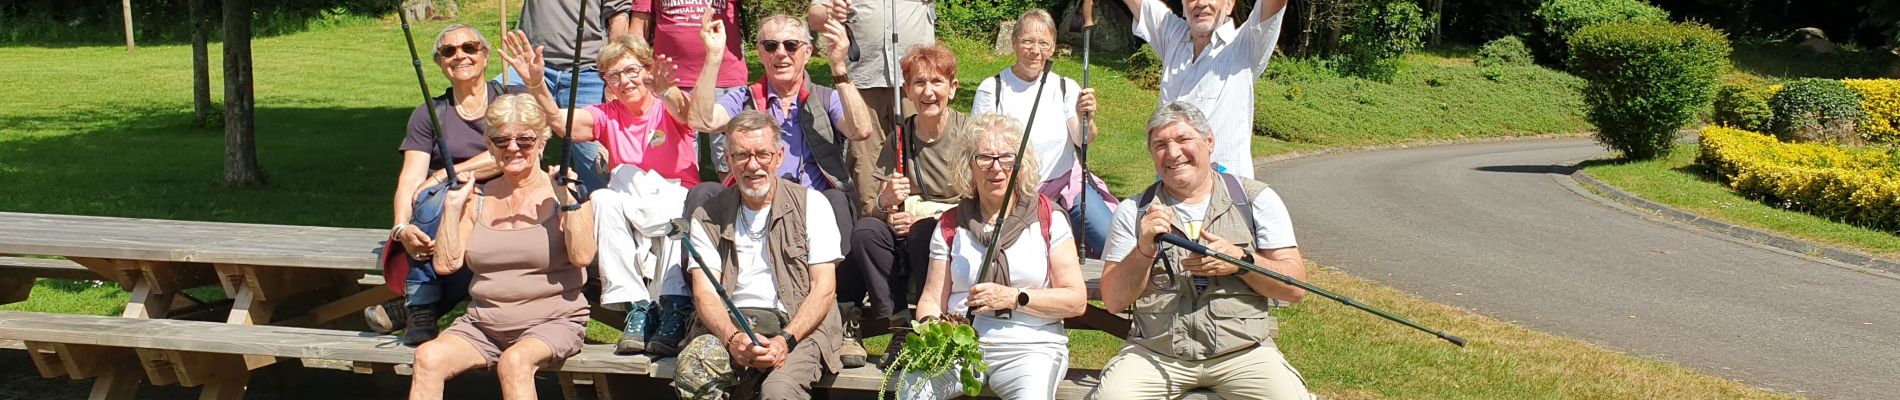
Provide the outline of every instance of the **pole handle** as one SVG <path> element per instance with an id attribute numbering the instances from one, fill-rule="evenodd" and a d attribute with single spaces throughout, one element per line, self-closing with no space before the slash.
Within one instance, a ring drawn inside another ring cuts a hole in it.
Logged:
<path id="1" fill-rule="evenodd" d="M 1082 0 L 1081 14 L 1084 29 L 1091 28 L 1095 24 L 1094 19 L 1094 12 L 1095 0 Z"/>

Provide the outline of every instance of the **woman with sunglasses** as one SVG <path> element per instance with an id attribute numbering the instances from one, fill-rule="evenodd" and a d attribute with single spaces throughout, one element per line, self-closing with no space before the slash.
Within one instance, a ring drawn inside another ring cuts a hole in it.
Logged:
<path id="1" fill-rule="evenodd" d="M 1076 145 L 1095 135 L 1094 125 L 1083 128 L 1078 117 L 1094 110 L 1093 89 L 1083 89 L 1074 81 L 1045 68 L 1056 47 L 1056 28 L 1049 13 L 1040 9 L 1030 9 L 1021 15 L 1012 33 L 1016 62 L 1013 66 L 978 84 L 972 108 L 972 115 L 993 112 L 1010 116 L 1030 126 L 1033 131 L 1028 133 L 1031 149 L 1045 163 L 1037 173 L 1046 180 L 1039 187 L 1039 191 L 1062 205 L 1071 219 L 1079 219 L 1086 223 L 1079 236 L 1091 258 L 1099 257 L 1113 213 L 1111 208 L 1115 203 L 1099 176 L 1090 178 L 1097 184 L 1085 189 L 1076 154 Z M 1038 83 L 1047 74 L 1045 88 L 1038 88 Z"/>
<path id="2" fill-rule="evenodd" d="M 479 181 L 494 177 L 499 171 L 482 138 L 487 129 L 483 117 L 490 101 L 505 92 L 520 91 L 518 86 L 504 87 L 497 83 L 484 80 L 490 49 L 486 40 L 476 28 L 462 24 L 453 24 L 443 29 L 436 38 L 433 59 L 451 84 L 445 93 L 416 108 L 409 119 L 406 136 L 399 148 L 403 159 L 393 200 L 393 227 L 390 241 L 400 243 L 411 257 L 417 260 L 431 260 L 435 254 L 434 242 L 426 232 L 409 224 L 416 196 L 420 189 L 441 183 L 447 176 L 439 169 L 445 156 L 455 163 L 458 174 L 471 174 Z M 402 338 L 405 344 L 415 346 L 434 338 L 437 333 L 437 318 L 465 298 L 469 279 L 466 273 L 435 277 L 413 270 L 405 284 L 403 307 L 380 306 L 365 310 L 377 331 L 386 333 L 397 328 L 393 322 L 406 320 L 407 330 Z M 436 132 L 425 107 L 434 107 L 439 117 L 442 132 Z M 439 154 L 432 141 L 439 135 L 449 154 Z"/>
<path id="3" fill-rule="evenodd" d="M 953 169 L 953 184 L 963 199 L 956 208 L 945 212 L 930 241 L 930 267 L 917 307 L 918 318 L 925 320 L 946 315 L 974 315 L 973 323 L 988 371 L 981 379 L 990 390 L 1003 399 L 1051 399 L 1066 370 L 1069 352 L 1062 319 L 1083 314 L 1087 295 L 1070 227 L 1063 213 L 1051 211 L 1049 200 L 1037 194 L 1037 153 L 1015 154 L 1024 139 L 1021 124 L 1001 114 L 983 114 L 970 121 L 971 142 L 963 154 L 968 167 Z M 945 399 L 963 393 L 956 372 L 934 377 L 907 376 L 900 398 Z M 987 276 L 978 276 L 990 242 L 999 247 Z M 998 222 L 1006 192 L 1012 192 L 1007 216 Z M 1009 180 L 1013 166 L 1023 168 L 1015 186 Z M 1009 317 L 999 317 L 996 311 L 1012 311 Z"/>
<path id="4" fill-rule="evenodd" d="M 607 186 L 594 191 L 590 197 L 601 221 L 599 269 L 602 279 L 600 303 L 607 309 L 628 312 L 616 351 L 622 354 L 649 352 L 676 354 L 691 317 L 690 291 L 676 262 L 665 261 L 681 253 L 663 237 L 665 224 L 683 214 L 687 189 L 699 183 L 695 133 L 683 116 L 689 98 L 675 86 L 673 60 L 656 56 L 646 43 L 633 36 L 614 37 L 600 48 L 597 60 L 611 100 L 574 111 L 571 134 L 563 132 L 569 111 L 560 108 L 540 78 L 545 73 L 540 49 L 531 47 L 525 34 L 517 31 L 504 36 L 505 60 L 529 82 L 529 92 L 539 101 L 558 132 L 576 142 L 598 141 L 605 149 L 611 178 Z M 648 292 L 648 282 L 662 279 L 659 296 Z"/>
<path id="5" fill-rule="evenodd" d="M 447 194 L 439 239 L 440 255 L 434 268 L 443 275 L 465 271 L 473 272 L 468 311 L 438 337 L 417 348 L 410 399 L 439 399 L 446 380 L 466 370 L 487 367 L 499 376 L 503 399 L 535 398 L 534 376 L 540 365 L 564 359 L 580 352 L 590 309 L 581 292 L 585 277 L 584 267 L 596 258 L 594 215 L 590 203 L 582 202 L 578 210 L 564 211 L 562 205 L 574 203 L 570 188 L 579 184 L 571 179 L 557 182 L 540 165 L 550 128 L 541 104 L 528 95 L 516 94 L 499 97 L 487 109 L 485 146 L 501 172 L 501 177 L 482 184 L 471 182 Z"/>

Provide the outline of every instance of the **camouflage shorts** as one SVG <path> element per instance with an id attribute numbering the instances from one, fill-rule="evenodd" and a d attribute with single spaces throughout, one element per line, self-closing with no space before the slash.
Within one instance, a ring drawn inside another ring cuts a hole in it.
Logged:
<path id="1" fill-rule="evenodd" d="M 758 370 L 736 367 L 731 361 L 730 354 L 722 341 L 714 335 L 702 334 L 692 339 L 680 352 L 675 377 L 672 384 L 682 398 L 708 400 L 729 398 L 733 388 L 746 384 L 755 384 L 762 375 Z M 786 318 L 785 313 L 758 309 L 743 309 L 742 312 L 760 335 L 774 335 L 781 331 Z"/>

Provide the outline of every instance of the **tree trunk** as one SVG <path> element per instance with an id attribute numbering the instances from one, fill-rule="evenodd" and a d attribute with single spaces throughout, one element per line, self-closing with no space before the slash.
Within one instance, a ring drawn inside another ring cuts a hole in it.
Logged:
<path id="1" fill-rule="evenodd" d="M 134 37 L 133 18 L 131 12 L 130 0 L 122 0 L 122 5 L 123 25 L 127 51 L 129 52 L 135 49 Z"/>
<path id="2" fill-rule="evenodd" d="M 206 0 L 189 0 L 190 17 L 192 25 L 194 114 L 193 126 L 202 128 L 208 126 L 213 113 L 209 86 L 208 47 L 209 21 L 204 9 Z"/>
<path id="3" fill-rule="evenodd" d="M 1319 8 L 1318 3 L 1322 0 L 1309 0 L 1298 4 L 1303 7 L 1304 17 L 1301 27 L 1299 50 L 1299 57 L 1304 58 L 1308 56 L 1311 46 L 1311 41 Z"/>
<path id="4" fill-rule="evenodd" d="M 225 169 L 223 184 L 228 187 L 251 187 L 264 185 L 257 160 L 254 130 L 254 105 L 251 50 L 252 6 L 249 0 L 225 0 L 223 10 L 223 57 L 226 107 L 225 114 Z"/>

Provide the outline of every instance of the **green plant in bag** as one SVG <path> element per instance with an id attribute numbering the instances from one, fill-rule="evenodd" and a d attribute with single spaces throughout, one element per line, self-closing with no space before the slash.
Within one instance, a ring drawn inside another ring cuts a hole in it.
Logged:
<path id="1" fill-rule="evenodd" d="M 973 396 L 980 395 L 982 387 L 977 374 L 987 371 L 987 365 L 983 359 L 974 328 L 959 316 L 951 316 L 943 319 L 911 323 L 913 331 L 905 340 L 902 351 L 891 365 L 880 385 L 878 399 L 884 399 L 891 382 L 902 372 L 916 372 L 926 380 L 956 368 L 958 372 L 965 395 Z"/>

